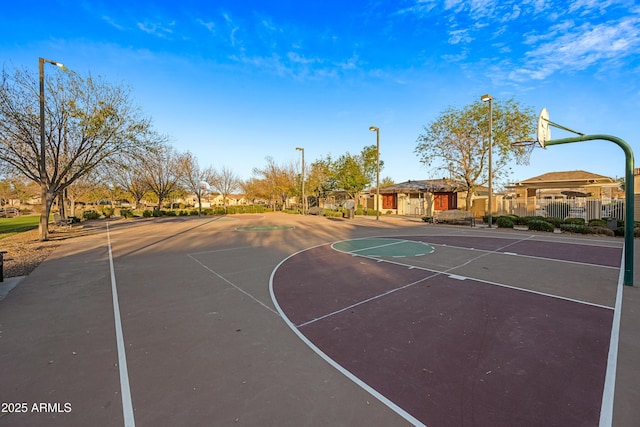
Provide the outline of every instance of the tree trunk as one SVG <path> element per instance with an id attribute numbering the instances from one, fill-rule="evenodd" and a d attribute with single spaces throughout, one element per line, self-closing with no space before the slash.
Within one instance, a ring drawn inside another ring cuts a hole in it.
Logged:
<path id="1" fill-rule="evenodd" d="M 41 212 L 39 225 L 40 239 L 41 241 L 45 241 L 49 240 L 49 231 L 48 229 L 49 217 L 54 196 L 47 188 L 44 182 L 41 186 L 42 191 L 41 200 Z"/>

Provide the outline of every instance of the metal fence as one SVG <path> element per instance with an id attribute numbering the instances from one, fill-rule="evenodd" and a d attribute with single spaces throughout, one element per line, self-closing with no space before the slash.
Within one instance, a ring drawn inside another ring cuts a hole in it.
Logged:
<path id="1" fill-rule="evenodd" d="M 569 217 L 582 218 L 586 221 L 593 219 L 597 219 L 614 218 L 620 220 L 624 220 L 625 214 L 625 203 L 624 199 L 600 199 L 575 197 L 570 199 L 543 199 L 531 197 L 526 200 L 514 199 L 505 199 L 497 205 L 498 210 L 498 214 L 511 214 L 519 216 L 531 216 L 554 217 L 563 219 Z"/>

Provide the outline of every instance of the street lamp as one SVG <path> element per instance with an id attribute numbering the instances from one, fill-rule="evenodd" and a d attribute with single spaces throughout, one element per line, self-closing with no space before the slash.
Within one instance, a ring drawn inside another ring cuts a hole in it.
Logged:
<path id="1" fill-rule="evenodd" d="M 299 147 L 295 147 L 297 151 L 301 151 L 302 161 L 301 173 L 302 189 L 301 188 L 302 196 L 302 205 L 303 215 L 305 215 L 306 209 L 306 205 L 305 190 L 304 192 L 305 186 L 305 169 L 304 152 L 304 148 Z"/>
<path id="2" fill-rule="evenodd" d="M 63 64 L 50 60 L 39 57 L 39 90 L 40 124 L 40 151 L 39 174 L 41 185 L 41 203 L 47 203 L 46 196 L 47 196 L 46 173 L 46 161 L 45 156 L 46 152 L 45 143 L 45 119 L 44 115 L 45 109 L 44 82 L 44 66 L 45 62 L 63 68 Z M 45 215 L 41 215 L 40 226 L 41 235 L 46 236 L 47 219 Z"/>
<path id="3" fill-rule="evenodd" d="M 376 220 L 379 220 L 379 173 L 380 167 L 379 169 L 380 164 L 379 157 L 380 140 L 379 135 L 379 128 L 374 126 L 370 126 L 368 130 L 376 132 L 376 201 L 375 205 L 376 209 Z"/>
<path id="4" fill-rule="evenodd" d="M 493 97 L 488 94 L 484 94 L 480 99 L 484 102 L 489 102 L 489 131 L 488 135 L 489 139 L 488 170 L 488 228 L 492 228 L 492 103 Z"/>

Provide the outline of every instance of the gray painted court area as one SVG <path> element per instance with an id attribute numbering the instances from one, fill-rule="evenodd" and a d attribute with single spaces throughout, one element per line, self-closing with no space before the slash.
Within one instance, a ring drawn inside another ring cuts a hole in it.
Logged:
<path id="1" fill-rule="evenodd" d="M 400 236 L 433 236 L 435 242 L 412 242 L 418 247 L 436 247 L 432 254 L 401 258 L 422 268 L 463 260 L 462 249 L 438 246 L 437 236 L 450 235 L 465 237 L 533 236 L 534 241 L 577 242 L 621 248 L 623 240 L 610 238 L 585 239 L 581 237 L 423 224 L 414 220 L 357 218 L 353 220 L 329 220 L 322 217 L 269 214 L 240 216 L 116 221 L 96 228 L 94 234 L 67 240 L 40 266 L 0 300 L 0 403 L 27 403 L 25 412 L 0 413 L 0 426 L 139 425 L 353 426 L 368 425 L 400 426 L 411 425 L 405 418 L 318 356 L 285 324 L 271 298 L 269 282 L 273 270 L 287 257 L 311 247 L 355 239 Z M 491 280 L 511 275 L 524 287 L 534 287 L 536 274 L 541 278 L 542 291 L 614 307 L 617 269 L 599 269 L 574 263 L 560 264 L 555 271 L 528 271 L 526 258 L 499 253 L 478 272 L 462 269 L 458 272 Z M 640 290 L 624 287 L 613 417 L 614 426 L 632 426 L 639 419 L 640 339 L 636 330 L 640 320 Z M 566 290 L 567 275 L 582 268 L 594 268 L 593 281 L 615 281 L 605 290 L 588 283 Z M 130 396 L 123 394 L 123 374 L 127 378 Z M 349 270 L 332 272 L 327 264 L 330 274 L 349 274 Z M 114 290 L 119 311 L 114 311 Z M 126 361 L 126 373 L 122 368 L 122 356 Z"/>

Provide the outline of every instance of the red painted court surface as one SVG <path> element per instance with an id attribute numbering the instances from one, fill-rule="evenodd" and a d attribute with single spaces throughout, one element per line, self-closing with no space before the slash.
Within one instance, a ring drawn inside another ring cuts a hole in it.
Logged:
<path id="1" fill-rule="evenodd" d="M 575 426 L 598 425 L 603 397 L 621 253 L 620 248 L 594 245 L 547 242 L 525 238 L 481 238 L 454 236 L 405 237 L 435 247 L 434 253 L 417 256 L 366 256 L 334 250 L 331 245 L 318 246 L 298 253 L 285 260 L 272 275 L 272 293 L 280 312 L 294 330 L 322 356 L 364 387 L 385 400 L 410 422 L 432 426 Z"/>

